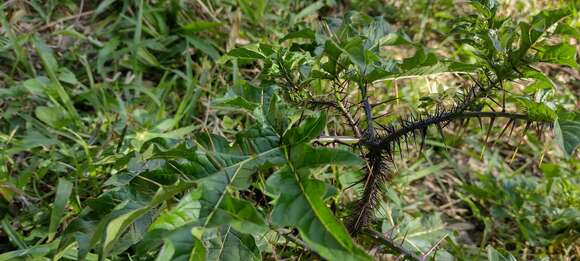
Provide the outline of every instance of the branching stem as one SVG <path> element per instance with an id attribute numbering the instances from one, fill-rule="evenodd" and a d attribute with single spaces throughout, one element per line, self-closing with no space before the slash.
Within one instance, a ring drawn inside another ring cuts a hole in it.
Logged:
<path id="1" fill-rule="evenodd" d="M 456 119 L 472 118 L 476 117 L 491 118 L 507 118 L 511 120 L 519 120 L 530 121 L 529 115 L 525 114 L 505 112 L 463 112 L 456 115 L 449 119 L 449 118 L 438 121 L 431 121 L 431 119 L 427 119 L 423 120 L 411 125 L 407 128 L 398 130 L 390 135 L 386 136 L 383 140 L 394 140 L 398 137 L 400 137 L 406 133 L 407 133 L 425 126 L 426 122 L 429 124 L 436 124 L 445 121 Z M 360 142 L 361 139 L 358 137 L 346 136 L 322 136 L 318 138 L 313 140 L 313 142 L 325 143 L 338 142 L 348 144 L 352 144 Z"/>
<path id="2" fill-rule="evenodd" d="M 478 117 L 486 117 L 495 118 L 497 117 L 515 119 L 530 120 L 529 115 L 516 113 L 503 112 L 464 112 L 454 113 L 456 112 L 443 113 L 437 117 L 428 118 L 426 119 L 417 121 L 409 125 L 402 128 L 398 129 L 392 133 L 385 137 L 380 140 L 381 141 L 372 145 L 376 146 L 382 149 L 392 142 L 399 139 L 408 133 L 412 132 L 416 130 L 421 129 L 434 124 L 438 124 L 443 122 L 447 122 L 456 119 L 460 119 Z"/>

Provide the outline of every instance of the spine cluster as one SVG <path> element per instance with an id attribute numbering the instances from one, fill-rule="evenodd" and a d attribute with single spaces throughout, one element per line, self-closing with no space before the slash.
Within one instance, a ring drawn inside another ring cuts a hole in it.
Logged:
<path id="1" fill-rule="evenodd" d="M 459 115 L 469 109 L 470 106 L 486 95 L 486 90 L 481 84 L 476 83 L 473 87 L 467 90 L 462 96 L 457 98 L 455 105 L 450 108 L 446 108 L 438 107 L 435 112 L 424 115 L 417 115 L 411 116 L 405 119 L 400 119 L 397 125 L 393 124 L 386 126 L 381 126 L 381 129 L 371 137 L 364 137 L 362 143 L 367 150 L 365 156 L 367 164 L 365 167 L 365 174 L 359 183 L 363 184 L 363 188 L 362 197 L 355 204 L 355 210 L 349 221 L 349 228 L 352 233 L 356 233 L 368 223 L 380 201 L 384 186 L 393 175 L 394 158 L 393 155 L 397 148 L 402 155 L 401 142 L 407 145 L 412 141 L 417 141 L 417 137 L 421 137 L 421 149 L 423 146 L 428 127 L 435 125 L 440 129 L 445 126 Z"/>

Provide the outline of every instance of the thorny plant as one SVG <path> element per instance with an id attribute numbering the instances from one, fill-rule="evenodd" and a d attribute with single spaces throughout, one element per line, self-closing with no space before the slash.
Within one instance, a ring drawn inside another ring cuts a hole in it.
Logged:
<path id="1" fill-rule="evenodd" d="M 470 121 L 487 122 L 486 146 L 498 122 L 505 123 L 499 136 L 521 129 L 525 132 L 553 126 L 558 141 L 568 155 L 580 144 L 580 114 L 558 107 L 554 83 L 535 66 L 539 61 L 577 68 L 575 48 L 564 40 L 580 35 L 577 29 L 567 25 L 576 7 L 544 11 L 519 24 L 507 17 L 499 17 L 497 1 L 475 0 L 458 8 L 469 13 L 450 22 L 449 40 L 427 41 L 426 18 L 419 27 L 396 29 L 384 20 L 397 21 L 398 11 L 385 12 L 385 19 L 351 11 L 341 18 L 326 18 L 311 26 L 301 22 L 307 13 L 336 14 L 332 9 L 348 10 L 350 5 L 385 5 L 383 1 L 291 1 L 296 8 L 283 7 L 287 1 L 246 0 L 232 1 L 125 1 L 81 1 L 78 7 L 71 1 L 8 1 L 0 5 L 0 56 L 4 59 L 0 94 L 0 161 L 0 253 L 0 260 L 42 259 L 93 260 L 237 260 L 287 259 L 372 260 L 372 255 L 395 254 L 413 260 L 439 259 L 454 254 L 454 258 L 472 260 L 482 256 L 481 249 L 465 253 L 462 249 L 475 245 L 445 234 L 443 220 L 422 214 L 410 220 L 389 189 L 403 169 L 399 164 L 419 153 L 432 153 L 429 136 L 451 136 L 451 126 L 468 134 Z M 542 237 L 530 238 L 525 223 L 517 221 L 526 242 L 551 240 L 550 245 L 563 245 L 575 236 L 576 211 L 570 210 L 578 198 L 571 195 L 562 210 L 542 209 L 558 222 Z M 482 182 L 486 189 L 472 197 L 503 205 L 518 205 L 511 216 L 526 221 L 525 213 L 536 211 L 534 206 L 526 208 L 512 181 L 502 184 L 489 177 Z M 416 79 L 447 77 L 453 84 L 445 92 L 425 96 L 412 85 Z M 233 47 L 270 36 L 269 21 L 280 23 L 280 41 Z M 13 29 L 13 20 L 47 24 L 31 31 Z M 426 46 L 441 41 L 453 58 L 442 58 Z M 435 1 L 416 1 L 407 8 L 429 11 Z M 487 222 L 480 247 L 488 246 L 488 257 L 501 256 L 486 240 Z M 562 175 L 555 164 L 542 166 L 553 180 Z M 415 230 L 441 228 L 418 241 Z M 414 16 L 397 25 L 404 27 L 416 20 Z M 389 203 L 398 208 L 381 216 Z M 224 97 L 217 87 L 230 86 Z M 476 204 L 470 205 L 474 216 L 478 216 Z M 454 1 L 441 1 L 450 10 Z M 54 22 L 60 12 L 68 15 Z M 527 189 L 526 179 L 517 184 Z M 414 41 L 402 29 L 411 31 Z M 568 218 L 559 219 L 566 209 Z M 561 231 L 575 230 L 560 237 Z M 533 223 L 543 226 L 545 219 Z M 543 193 L 528 193 L 538 198 Z M 536 250 L 548 244 L 538 243 Z"/>
<path id="2" fill-rule="evenodd" d="M 507 122 L 499 136 L 510 130 L 510 136 L 517 124 L 524 124 L 524 133 L 534 126 L 539 137 L 543 136 L 545 127 L 552 129 L 558 113 L 548 105 L 545 88 L 518 95 L 512 85 L 521 79 L 536 79 L 535 85 L 551 85 L 550 80 L 532 65 L 537 62 L 550 62 L 575 65 L 573 47 L 564 44 L 548 45 L 542 39 L 561 33 L 550 28 L 572 12 L 567 9 L 544 11 L 533 17 L 530 23 L 522 22 L 518 27 L 507 18 L 495 16 L 499 6 L 493 1 L 472 1 L 473 6 L 480 12 L 478 16 L 459 18 L 453 35 L 472 47 L 472 51 L 479 59 L 473 64 L 439 59 L 419 44 L 415 44 L 415 55 L 400 62 L 382 58 L 384 45 L 412 45 L 402 32 L 396 32 L 380 17 L 372 18 L 357 14 L 349 14 L 343 19 L 328 19 L 321 22 L 321 29 L 318 33 L 306 28 L 287 35 L 282 41 L 298 38 L 307 39 L 299 43 L 295 42 L 286 47 L 276 47 L 261 45 L 256 50 L 238 49 L 233 56 L 239 58 L 262 57 L 268 70 L 261 79 L 265 82 L 274 82 L 282 87 L 283 92 L 290 102 L 314 110 L 333 110 L 350 130 L 343 129 L 343 135 L 319 137 L 315 142 L 320 145 L 335 143 L 347 145 L 358 151 L 365 162 L 364 175 L 359 181 L 362 186 L 361 196 L 353 205 L 351 215 L 347 220 L 350 233 L 356 234 L 364 232 L 374 239 L 378 234 L 370 227 L 389 182 L 397 173 L 395 158 L 397 154 L 403 159 L 410 146 L 424 147 L 429 128 L 434 126 L 441 137 L 445 135 L 443 129 L 452 124 L 463 128 L 472 119 L 476 119 L 482 124 L 482 118 L 489 118 L 485 143 L 487 143 L 496 118 L 506 118 Z M 395 82 L 401 79 L 441 73 L 454 73 L 463 75 L 463 87 L 448 101 L 431 105 L 427 109 L 406 115 L 398 113 L 396 109 L 397 97 L 385 100 L 377 100 L 373 93 L 380 93 L 384 81 Z M 420 259 L 402 249 L 396 250 L 407 258 Z M 377 108 L 383 109 L 378 115 Z"/>

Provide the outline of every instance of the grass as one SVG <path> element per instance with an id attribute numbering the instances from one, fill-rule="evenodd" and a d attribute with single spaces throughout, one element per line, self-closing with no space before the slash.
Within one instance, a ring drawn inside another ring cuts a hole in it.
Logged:
<path id="1" fill-rule="evenodd" d="M 159 215 L 186 208 L 186 192 L 172 193 L 175 184 L 192 182 L 191 169 L 176 167 L 186 159 L 164 162 L 174 152 L 185 158 L 202 155 L 214 164 L 222 160 L 215 143 L 207 151 L 171 150 L 181 144 L 203 148 L 194 137 L 206 133 L 222 136 L 231 144 L 243 138 L 251 127 L 269 117 L 246 109 L 223 102 L 254 90 L 243 84 L 260 82 L 260 73 L 266 69 L 262 61 L 228 61 L 226 54 L 237 47 L 279 43 L 280 39 L 290 32 L 306 28 L 318 28 L 323 17 L 340 17 L 349 11 L 384 16 L 394 29 L 403 31 L 416 41 L 444 58 L 471 60 L 469 54 L 451 37 L 446 37 L 455 18 L 472 10 L 462 1 L 325 1 L 243 0 L 149 1 L 143 0 L 67 1 L 9 0 L 0 5 L 0 260 L 43 258 L 76 260 L 80 252 L 88 251 L 87 259 L 96 260 L 104 254 L 110 260 L 148 260 L 172 248 L 146 242 L 148 227 Z M 522 260 L 535 259 L 573 260 L 580 255 L 580 239 L 577 228 L 580 221 L 579 183 L 580 161 L 578 154 L 566 155 L 550 130 L 545 133 L 524 132 L 525 124 L 519 123 L 500 137 L 507 120 L 497 119 L 488 131 L 485 118 L 483 127 L 474 119 L 461 129 L 459 125 L 444 129 L 444 138 L 434 131 L 426 141 L 427 149 L 411 148 L 404 158 L 396 157 L 397 176 L 390 182 L 377 215 L 379 228 L 405 249 L 422 252 L 435 246 L 429 254 L 437 258 L 470 260 L 512 255 Z M 381 82 L 375 96 L 396 99 L 397 106 L 384 105 L 384 112 L 408 113 L 427 108 L 428 101 L 444 100 L 463 79 L 459 75 L 447 74 Z M 232 242 L 219 236 L 228 235 L 237 238 L 236 244 L 254 240 L 250 252 L 265 259 L 309 259 L 320 258 L 294 228 L 272 228 L 271 217 L 265 216 L 267 231 L 248 235 L 221 228 L 210 244 Z M 312 170 L 314 177 L 334 186 L 336 193 L 325 203 L 341 219 L 349 211 L 348 204 L 361 195 L 349 185 L 362 173 L 357 167 L 332 166 Z M 579 111 L 580 76 L 574 67 L 541 65 L 539 69 L 551 77 L 558 88 L 553 92 L 554 103 L 569 111 Z M 267 214 L 273 208 L 266 180 L 282 167 L 261 166 L 245 190 L 238 190 L 237 185 L 227 186 L 223 198 L 244 201 Z M 504 1 L 499 13 L 523 19 L 539 10 L 563 6 L 565 1 L 512 1 Z M 393 253 L 363 237 L 355 240 L 377 258 L 394 258 Z M 341 135 L 340 115 L 329 113 L 323 135 Z M 397 46 L 385 48 L 385 56 L 399 59 L 411 56 L 415 48 Z M 575 15 L 566 21 L 577 33 L 579 16 Z M 522 91 L 530 82 L 513 83 L 513 91 Z M 577 47 L 578 35 L 564 39 Z M 297 108 L 282 108 L 283 113 L 296 112 Z M 298 121 L 303 115 L 296 113 L 289 120 Z"/>

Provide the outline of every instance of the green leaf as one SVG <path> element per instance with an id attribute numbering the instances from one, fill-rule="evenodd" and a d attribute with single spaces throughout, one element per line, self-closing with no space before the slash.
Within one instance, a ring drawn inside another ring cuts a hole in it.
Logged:
<path id="1" fill-rule="evenodd" d="M 577 38 L 575 39 L 580 39 L 580 30 L 567 24 L 568 23 L 559 23 L 554 33 L 557 34 L 567 35 Z"/>
<path id="2" fill-rule="evenodd" d="M 163 239 L 164 244 L 156 258 L 157 261 L 182 260 L 205 260 L 205 253 L 203 252 L 205 249 L 201 241 L 197 240 L 193 235 L 191 226 L 185 226 L 174 231 Z M 197 251 L 198 255 L 191 256 L 191 249 L 195 248 L 200 249 L 201 251 Z"/>
<path id="3" fill-rule="evenodd" d="M 309 28 L 308 28 L 297 31 L 291 32 L 289 33 L 279 40 L 279 42 L 283 42 L 287 40 L 299 38 L 301 38 L 313 40 L 315 39 L 315 31 Z"/>
<path id="4" fill-rule="evenodd" d="M 8 216 L 5 216 L 1 221 L 0 220 L 3 231 L 9 239 L 15 246 L 21 250 L 24 250 L 28 248 L 27 244 L 24 241 L 22 235 L 16 231 L 14 229 L 10 221 L 12 219 Z M 0 260 L 2 260 L 1 257 L 5 255 L 0 255 Z M 2 259 L 5 260 L 10 260 L 8 259 Z"/>
<path id="5" fill-rule="evenodd" d="M 106 224 L 105 235 L 103 239 L 102 249 L 102 253 L 106 254 L 110 253 L 114 244 L 125 230 L 136 220 L 152 209 L 166 200 L 187 189 L 192 187 L 192 183 L 178 182 L 177 184 L 159 188 L 154 196 L 146 205 L 130 211 L 116 217 L 115 217 Z"/>
<path id="6" fill-rule="evenodd" d="M 243 59 L 253 60 L 260 59 L 264 59 L 265 57 L 264 55 L 255 51 L 250 50 L 246 48 L 241 47 L 232 50 L 226 54 L 226 56 Z"/>
<path id="7" fill-rule="evenodd" d="M 210 242 L 209 248 L 213 251 L 209 251 L 206 260 L 234 261 L 243 260 L 262 260 L 260 251 L 259 250 L 252 235 L 243 234 L 237 231 L 230 225 L 218 230 L 209 242 Z"/>
<path id="8" fill-rule="evenodd" d="M 351 62 L 357 66 L 361 76 L 366 75 L 374 69 L 373 63 L 378 62 L 380 59 L 376 54 L 365 48 L 364 43 L 366 42 L 360 37 L 354 37 L 348 42 L 347 42 L 343 48 L 339 47 L 342 52 L 346 54 L 350 58 Z"/>
<path id="9" fill-rule="evenodd" d="M 39 106 L 40 107 L 36 107 L 35 112 L 36 117 L 51 127 L 55 128 L 59 128 L 65 125 L 67 121 L 66 122 L 67 118 L 66 112 L 63 111 L 62 108 L 53 107 Z"/>
<path id="10" fill-rule="evenodd" d="M 213 230 L 210 235 L 204 238 L 203 242 L 195 237 L 191 226 L 184 226 L 174 231 L 164 239 L 164 243 L 162 248 L 158 255 L 156 260 L 230 260 L 234 261 L 241 260 L 261 260 L 261 255 L 253 236 L 243 234 L 228 226 Z"/>
<path id="11" fill-rule="evenodd" d="M 97 15 L 103 12 L 108 9 L 109 6 L 115 2 L 115 0 L 104 0 L 103 2 L 102 0 L 98 6 L 95 11 L 95 15 Z"/>
<path id="12" fill-rule="evenodd" d="M 514 97 L 514 99 L 520 109 L 525 112 L 532 121 L 542 122 L 547 123 L 552 123 L 558 117 L 555 111 L 544 103 L 536 102 L 524 97 Z"/>
<path id="13" fill-rule="evenodd" d="M 455 72 L 458 73 L 467 73 L 477 71 L 480 67 L 473 64 L 469 64 L 458 62 L 444 61 L 440 61 L 434 64 L 425 66 L 419 65 L 415 67 L 409 66 L 407 70 L 396 72 L 392 72 L 379 69 L 373 71 L 368 77 L 368 81 L 376 81 L 389 80 L 409 78 L 421 77 L 438 74 Z"/>
<path id="14" fill-rule="evenodd" d="M 572 112 L 568 113 L 564 112 L 560 112 L 558 115 L 558 119 L 555 123 L 555 128 L 556 138 L 558 143 L 568 156 L 573 155 L 576 149 L 580 144 L 580 112 Z"/>
<path id="15" fill-rule="evenodd" d="M 52 241 L 54 238 L 58 227 L 61 223 L 61 219 L 65 212 L 65 208 L 70 196 L 72 191 L 73 185 L 70 181 L 66 180 L 67 179 L 60 178 L 56 190 L 56 194 L 52 209 L 48 234 L 48 242 Z"/>
<path id="16" fill-rule="evenodd" d="M 543 91 L 550 90 L 554 89 L 554 88 L 553 84 L 549 81 L 541 80 L 538 79 L 531 84 L 525 87 L 524 92 L 527 94 L 531 94 L 535 93 L 539 91 Z"/>
<path id="17" fill-rule="evenodd" d="M 398 220 L 395 220 L 395 225 L 390 221 L 396 213 L 385 213 L 390 216 L 383 221 L 382 232 L 387 234 L 387 231 L 391 231 L 394 242 L 401 242 L 401 244 L 404 248 L 417 253 L 422 253 L 426 252 L 437 242 L 442 238 L 446 237 L 452 232 L 446 229 L 446 225 L 441 218 L 441 214 L 426 215 L 415 217 L 405 214 Z"/>
<path id="18" fill-rule="evenodd" d="M 550 63 L 565 65 L 569 66 L 573 68 L 577 68 L 578 66 L 576 59 L 576 47 L 568 44 L 562 43 L 557 45 L 549 46 L 545 46 L 543 52 L 539 56 L 540 61 Z"/>
<path id="19" fill-rule="evenodd" d="M 257 22 L 261 20 L 263 16 L 267 6 L 267 1 L 265 0 L 238 0 L 240 6 L 242 10 L 247 16 L 251 18 L 252 21 Z"/>
<path id="20" fill-rule="evenodd" d="M 194 21 L 187 24 L 183 25 L 181 29 L 185 32 L 188 33 L 195 33 L 199 32 L 204 31 L 222 26 L 222 23 L 218 22 L 214 22 L 202 20 L 197 20 L 199 21 Z"/>
<path id="21" fill-rule="evenodd" d="M 528 51 L 538 40 L 547 30 L 550 27 L 556 23 L 561 19 L 571 14 L 573 12 L 568 8 L 563 8 L 561 9 L 549 10 L 545 10 L 534 16 L 529 24 L 524 22 L 520 23 L 520 32 L 521 30 L 520 44 L 515 57 L 514 55 L 514 61 L 517 65 L 520 59 L 524 57 Z"/>
<path id="22" fill-rule="evenodd" d="M 161 67 L 161 65 L 157 59 L 147 48 L 140 47 L 138 48 L 137 49 L 137 56 L 139 60 L 139 61 L 148 66 L 155 67 Z"/>
<path id="23" fill-rule="evenodd" d="M 330 260 L 370 260 L 369 256 L 360 248 L 354 242 L 344 227 L 334 216 L 323 200 L 328 190 L 328 186 L 321 181 L 310 178 L 310 168 L 327 164 L 355 165 L 360 164 L 360 159 L 353 153 L 341 150 L 325 148 L 314 148 L 304 144 L 286 150 L 286 156 L 289 163 L 269 178 L 266 183 L 268 195 L 275 198 L 274 208 L 271 215 L 273 225 L 281 227 L 289 226 L 298 228 L 301 236 L 309 247 L 310 247 L 324 258 Z"/>
<path id="24" fill-rule="evenodd" d="M 214 103 L 220 105 L 228 105 L 234 107 L 242 108 L 247 110 L 247 111 L 251 112 L 259 106 L 262 101 L 263 93 L 265 90 L 262 88 L 258 88 L 251 85 L 244 81 L 231 87 L 228 91 L 224 97 L 218 98 L 214 100 Z"/>
<path id="25" fill-rule="evenodd" d="M 309 117 L 297 128 L 291 128 L 284 134 L 283 139 L 284 144 L 292 145 L 307 142 L 314 138 L 318 137 L 319 135 L 324 129 L 326 125 L 326 115 L 323 111 L 318 117 Z"/>
<path id="26" fill-rule="evenodd" d="M 296 15 L 292 15 L 290 18 L 290 26 L 292 26 L 305 17 L 314 13 L 325 5 L 322 1 L 317 1 L 307 6 L 301 10 Z"/>
<path id="27" fill-rule="evenodd" d="M 254 234 L 265 231 L 267 227 L 264 218 L 253 206 L 250 202 L 232 197 L 231 191 L 245 189 L 251 184 L 251 176 L 263 165 L 279 165 L 284 163 L 285 159 L 282 153 L 282 148 L 279 144 L 279 138 L 271 128 L 259 126 L 251 127 L 237 135 L 236 142 L 232 145 L 223 137 L 207 134 L 200 135 L 196 140 L 198 150 L 197 155 L 188 156 L 189 163 L 173 163 L 172 165 L 183 173 L 194 173 L 198 180 L 199 187 L 194 191 L 185 195 L 176 209 L 161 215 L 152 225 L 152 230 L 167 230 L 172 233 L 184 226 L 193 226 L 197 232 L 195 237 L 201 240 L 209 235 L 217 228 L 225 226 L 230 226 L 238 232 Z M 207 255 L 212 255 L 216 249 L 208 249 L 196 247 L 190 251 L 192 256 Z M 171 246 L 167 246 L 168 252 Z"/>
<path id="28" fill-rule="evenodd" d="M 141 146 L 146 142 L 155 138 L 174 139 L 179 139 L 186 135 L 191 134 L 196 127 L 197 126 L 191 125 L 187 126 L 181 128 L 166 132 L 162 133 L 153 132 L 149 131 L 144 131 L 136 133 L 135 137 L 131 140 L 131 144 L 140 151 Z"/>
<path id="29" fill-rule="evenodd" d="M 508 252 L 508 256 L 507 257 L 501 254 L 501 253 L 491 246 L 487 246 L 488 261 L 516 261 L 517 259 L 510 254 Z"/>
<path id="30" fill-rule="evenodd" d="M 438 63 L 438 60 L 436 56 L 425 48 L 421 47 L 418 47 L 415 53 L 412 57 L 405 59 L 401 65 L 400 66 L 403 71 L 407 71 L 414 68 L 421 67 L 429 67 L 434 65 Z"/>
<path id="31" fill-rule="evenodd" d="M 59 67 L 55 58 L 53 54 L 52 49 L 47 46 L 42 39 L 38 37 L 34 37 L 33 42 L 36 48 L 36 52 L 40 57 L 44 68 L 49 78 L 53 84 L 49 85 L 58 96 L 54 98 L 58 98 L 62 104 L 77 123 L 80 123 L 80 119 L 78 114 L 67 92 L 64 88 L 60 83 L 57 72 L 58 72 Z"/>
<path id="32" fill-rule="evenodd" d="M 389 33 L 389 34 L 382 38 L 380 44 L 383 45 L 407 45 L 412 43 L 412 41 L 409 37 L 409 36 L 402 32 L 392 32 L 394 33 Z"/>
<path id="33" fill-rule="evenodd" d="M 219 53 L 213 45 L 212 43 L 200 37 L 192 36 L 185 36 L 188 40 L 193 46 L 201 51 L 210 57 L 215 60 L 217 60 L 221 57 Z"/>
<path id="34" fill-rule="evenodd" d="M 472 6 L 481 14 L 486 18 L 490 18 L 495 15 L 495 13 L 499 5 L 500 4 L 496 1 L 498 0 L 473 0 L 468 3 Z"/>

